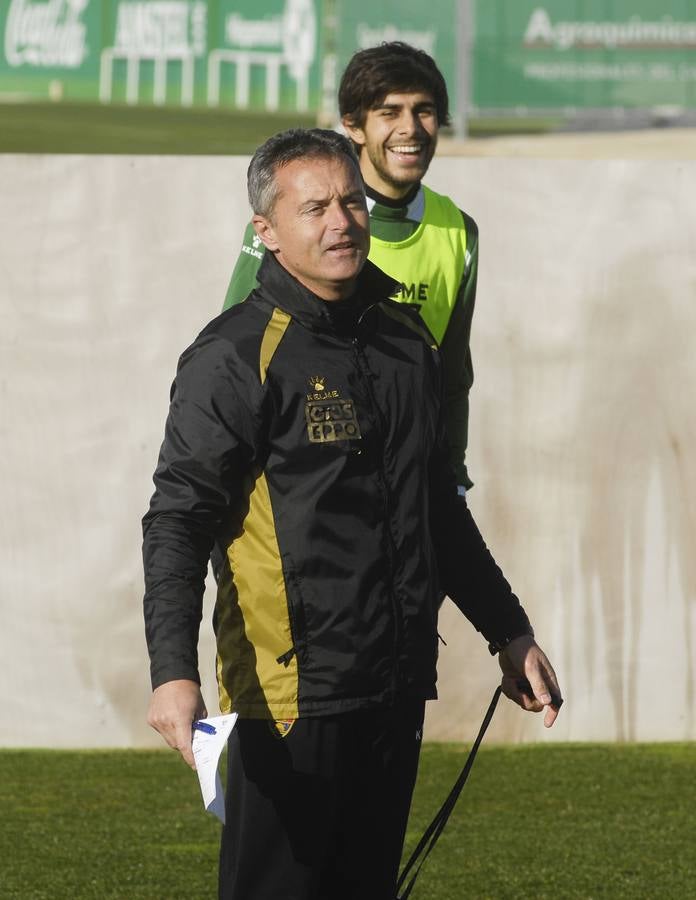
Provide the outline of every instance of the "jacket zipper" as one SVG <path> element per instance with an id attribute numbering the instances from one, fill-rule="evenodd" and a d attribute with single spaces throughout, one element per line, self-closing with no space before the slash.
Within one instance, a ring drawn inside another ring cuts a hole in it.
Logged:
<path id="1" fill-rule="evenodd" d="M 394 623 L 394 662 L 393 675 L 394 683 L 393 688 L 395 697 L 398 689 L 400 671 L 399 666 L 399 657 L 402 639 L 402 625 L 400 611 L 394 587 L 394 576 L 396 568 L 396 549 L 391 527 L 391 503 L 382 457 L 378 469 L 379 479 L 383 494 L 390 567 L 390 593 Z M 360 375 L 365 382 L 375 418 L 384 443 L 386 439 L 386 427 L 381 410 L 377 404 L 371 380 L 372 375 L 358 336 L 353 336 L 352 341 Z M 360 317 L 357 324 L 359 327 L 366 312 L 374 307 L 368 307 Z"/>

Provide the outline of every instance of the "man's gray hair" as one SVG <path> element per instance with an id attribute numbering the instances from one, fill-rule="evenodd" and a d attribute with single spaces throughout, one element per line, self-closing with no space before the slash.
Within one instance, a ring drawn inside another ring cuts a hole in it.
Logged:
<path id="1" fill-rule="evenodd" d="M 351 143 L 345 136 L 331 130 L 315 129 L 290 129 L 274 135 L 256 150 L 247 171 L 247 182 L 249 202 L 254 213 L 269 218 L 273 211 L 279 191 L 275 176 L 277 170 L 296 160 L 321 158 L 326 159 L 346 158 L 359 169 L 359 164 Z"/>

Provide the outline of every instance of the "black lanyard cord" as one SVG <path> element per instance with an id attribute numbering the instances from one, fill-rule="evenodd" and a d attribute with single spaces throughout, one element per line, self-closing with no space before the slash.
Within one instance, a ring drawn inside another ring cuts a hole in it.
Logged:
<path id="1" fill-rule="evenodd" d="M 466 762 L 455 784 L 438 812 L 424 833 L 398 878 L 397 887 L 397 900 L 406 900 L 410 895 L 423 864 L 439 838 L 446 824 L 472 768 L 478 750 L 495 711 L 501 692 L 501 687 L 497 686 L 480 728 L 479 732 L 467 758 Z M 415 869 L 403 892 L 399 893 L 414 865 Z"/>

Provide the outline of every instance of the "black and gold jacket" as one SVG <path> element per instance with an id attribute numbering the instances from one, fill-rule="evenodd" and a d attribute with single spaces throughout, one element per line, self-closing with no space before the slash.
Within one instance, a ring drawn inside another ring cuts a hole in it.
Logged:
<path id="1" fill-rule="evenodd" d="M 398 695 L 436 697 L 437 615 L 441 591 L 447 592 L 486 639 L 497 643 L 530 630 L 527 617 L 483 542 L 450 468 L 441 412 L 442 378 L 440 356 L 419 316 L 387 298 L 396 284 L 368 262 L 361 273 L 355 297 L 334 305 L 315 297 L 266 253 L 257 288 L 246 301 L 215 318 L 180 358 L 150 508 L 144 519 L 145 615 L 153 687 L 176 678 L 198 680 L 197 645 L 205 574 L 211 553 L 219 587 L 214 619 L 218 650 L 217 667 L 221 709 L 249 717 L 292 718 L 391 704 Z"/>

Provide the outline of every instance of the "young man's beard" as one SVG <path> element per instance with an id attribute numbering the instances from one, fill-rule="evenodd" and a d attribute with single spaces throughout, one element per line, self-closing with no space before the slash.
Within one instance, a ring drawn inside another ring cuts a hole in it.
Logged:
<path id="1" fill-rule="evenodd" d="M 424 161 L 414 168 L 412 172 L 395 172 L 388 166 L 388 156 L 389 150 L 384 151 L 385 155 L 383 158 L 369 152 L 368 146 L 362 147 L 362 153 L 367 153 L 372 167 L 381 180 L 392 187 L 405 192 L 411 187 L 422 179 L 426 174 L 435 152 L 435 145 L 433 141 L 429 141 L 424 148 Z"/>

